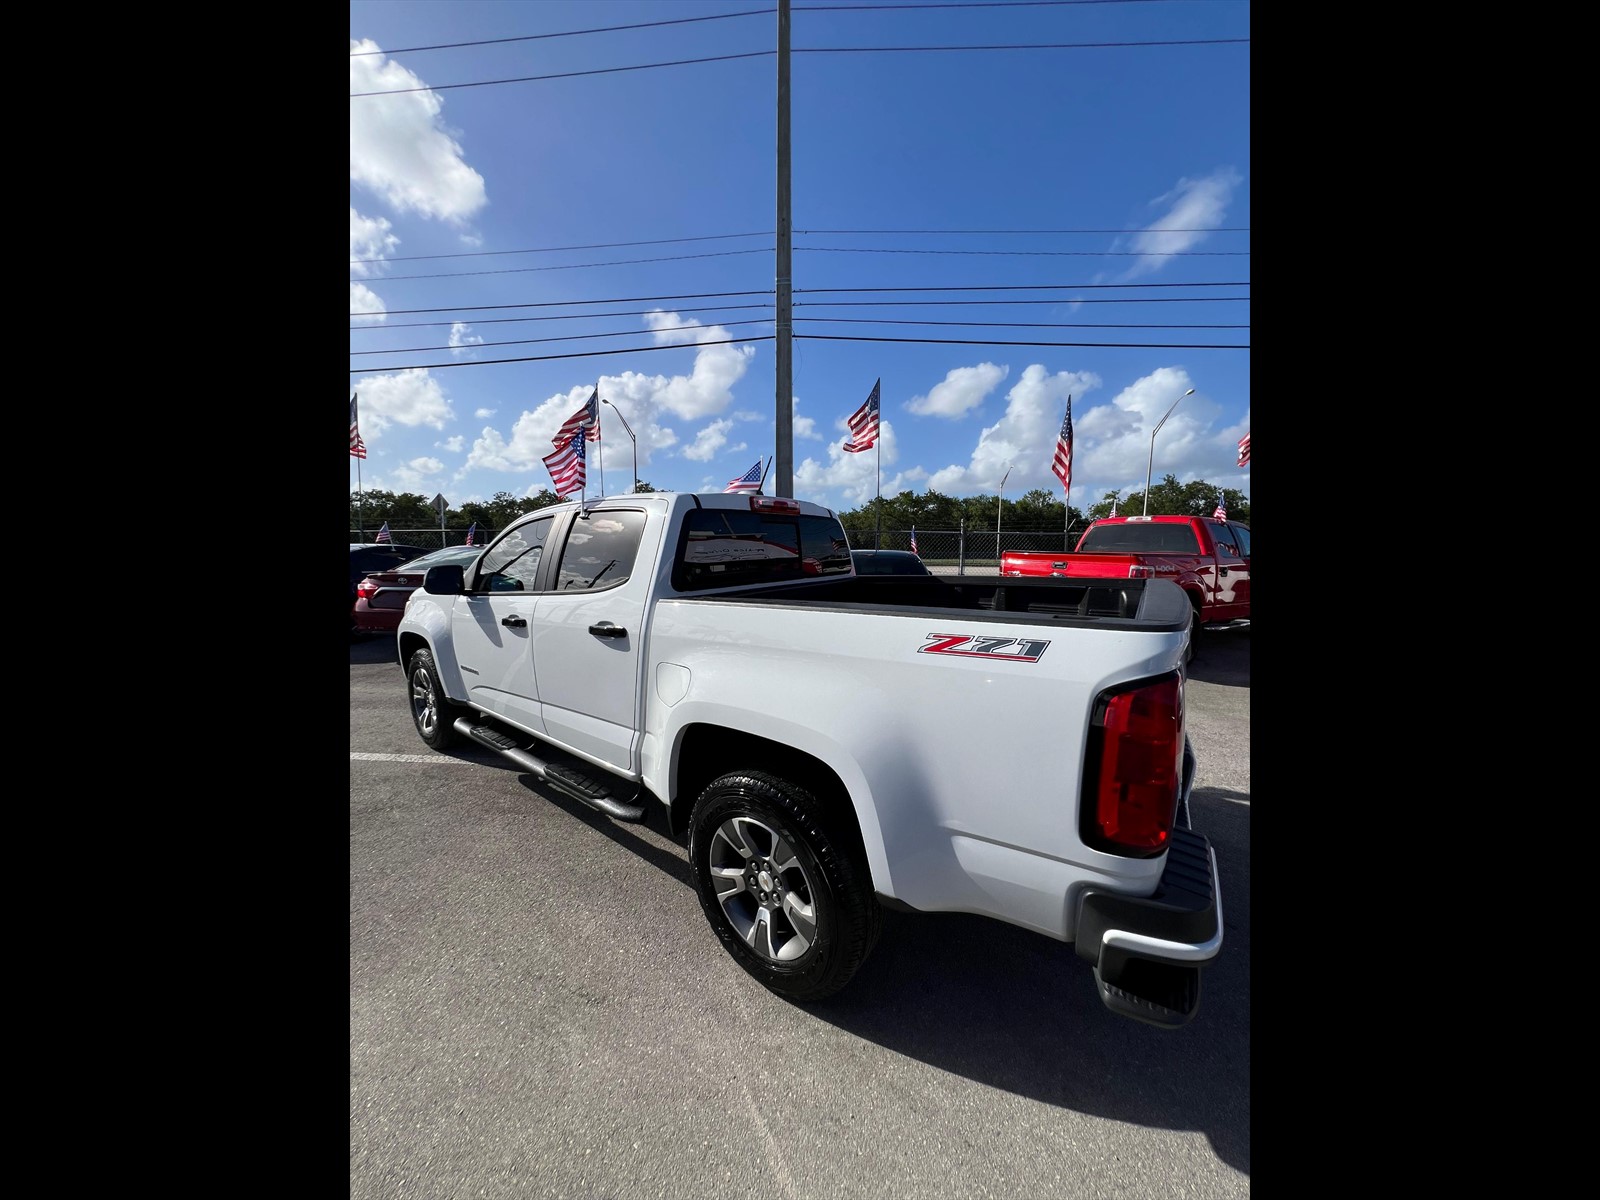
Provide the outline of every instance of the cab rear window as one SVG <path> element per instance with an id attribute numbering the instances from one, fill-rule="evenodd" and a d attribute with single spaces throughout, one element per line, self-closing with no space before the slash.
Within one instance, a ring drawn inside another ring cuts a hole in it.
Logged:
<path id="1" fill-rule="evenodd" d="M 848 573 L 852 570 L 849 545 L 837 518 L 785 513 L 705 509 L 686 514 L 675 556 L 672 582 L 675 589 L 684 591 Z"/>

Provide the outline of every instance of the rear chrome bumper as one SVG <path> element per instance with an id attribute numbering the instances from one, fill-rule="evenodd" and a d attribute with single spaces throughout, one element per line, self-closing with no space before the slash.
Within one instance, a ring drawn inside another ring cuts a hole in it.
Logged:
<path id="1" fill-rule="evenodd" d="M 1147 897 L 1131 897 L 1103 891 L 1087 891 L 1079 900 L 1074 947 L 1078 956 L 1092 963 L 1100 997 L 1113 1012 L 1162 1027 L 1175 1028 L 1190 1022 L 1199 1008 L 1201 968 L 1215 959 L 1223 942 L 1223 921 L 1215 854 L 1208 840 L 1188 828 L 1174 828 L 1166 865 L 1155 892 Z"/>

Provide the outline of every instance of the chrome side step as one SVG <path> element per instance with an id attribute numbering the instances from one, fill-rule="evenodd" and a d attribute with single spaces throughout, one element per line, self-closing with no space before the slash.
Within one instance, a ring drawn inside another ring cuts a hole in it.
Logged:
<path id="1" fill-rule="evenodd" d="M 608 777 L 599 777 L 570 766 L 548 762 L 537 757 L 524 748 L 509 734 L 485 724 L 476 724 L 463 716 L 454 721 L 455 730 L 475 742 L 499 754 L 563 794 L 615 820 L 638 823 L 645 821 L 645 807 L 618 800 L 611 794 Z"/>

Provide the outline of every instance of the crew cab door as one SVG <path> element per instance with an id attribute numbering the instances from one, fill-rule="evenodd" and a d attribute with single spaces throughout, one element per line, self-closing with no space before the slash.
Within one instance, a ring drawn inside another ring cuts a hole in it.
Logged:
<path id="1" fill-rule="evenodd" d="M 1216 545 L 1216 570 L 1214 600 L 1214 614 L 1210 619 L 1218 622 L 1250 618 L 1250 586 L 1249 531 L 1247 527 L 1230 522 L 1219 522 L 1208 526 Z"/>
<path id="2" fill-rule="evenodd" d="M 541 517 L 514 528 L 492 544 L 478 564 L 475 576 L 467 580 L 468 591 L 455 599 L 451 615 L 451 638 L 470 700 L 538 735 L 544 730 L 532 655 L 535 603 L 548 569 L 544 553 L 554 525 L 554 517 Z"/>
<path id="3" fill-rule="evenodd" d="M 545 729 L 550 740 L 623 771 L 633 770 L 633 752 L 639 729 L 639 680 L 645 621 L 662 521 L 651 526 L 644 510 L 608 507 L 575 514 L 568 525 L 547 589 L 540 593 L 535 607 L 533 659 Z"/>

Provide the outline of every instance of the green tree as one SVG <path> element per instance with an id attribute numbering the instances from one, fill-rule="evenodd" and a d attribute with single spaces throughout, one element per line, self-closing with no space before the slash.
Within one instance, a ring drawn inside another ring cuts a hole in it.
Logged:
<path id="1" fill-rule="evenodd" d="M 1181 484 L 1174 475 L 1168 474 L 1158 483 L 1152 484 L 1149 490 L 1149 504 L 1146 510 L 1143 491 L 1135 492 L 1118 505 L 1118 515 L 1167 515 L 1210 516 L 1214 511 L 1219 493 L 1223 498 L 1229 518 L 1249 524 L 1250 504 L 1241 492 L 1201 480 Z"/>

